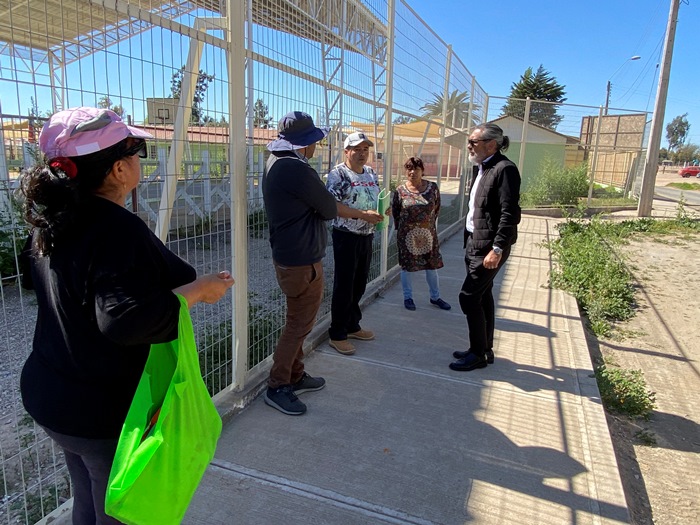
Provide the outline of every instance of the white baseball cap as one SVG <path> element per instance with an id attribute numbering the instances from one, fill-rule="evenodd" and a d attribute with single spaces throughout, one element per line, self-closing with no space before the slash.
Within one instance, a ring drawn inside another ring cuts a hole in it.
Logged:
<path id="1" fill-rule="evenodd" d="M 373 142 L 367 138 L 366 134 L 362 132 L 354 132 L 347 136 L 344 142 L 344 149 L 352 148 L 359 145 L 363 143 L 367 143 L 370 147 L 374 146 Z"/>

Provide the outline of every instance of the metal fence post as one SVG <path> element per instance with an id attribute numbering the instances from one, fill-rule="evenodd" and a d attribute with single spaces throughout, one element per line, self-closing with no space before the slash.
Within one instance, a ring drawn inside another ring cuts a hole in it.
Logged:
<path id="1" fill-rule="evenodd" d="M 531 104 L 531 98 L 527 97 L 525 102 L 525 106 L 523 118 L 523 124 L 521 136 L 519 156 L 518 167 L 521 174 L 521 177 L 524 176 L 524 167 L 526 148 L 528 131 L 529 123 L 529 119 Z"/>
<path id="2" fill-rule="evenodd" d="M 229 388 L 234 389 L 240 388 L 244 383 L 247 370 L 248 342 L 248 297 L 247 224 L 246 158 L 245 81 L 245 4 L 237 0 L 227 0 L 227 6 L 228 76 L 230 80 L 229 95 L 229 160 L 231 184 L 232 246 L 232 273 L 236 282 L 232 296 L 233 308 L 233 332 L 232 341 L 234 346 L 232 354 L 233 381 Z"/>
<path id="3" fill-rule="evenodd" d="M 596 128 L 596 135 L 594 143 L 593 159 L 591 167 L 591 174 L 587 202 L 587 206 L 590 207 L 591 206 L 591 202 L 597 166 L 599 140 L 603 114 L 603 106 L 600 106 L 597 125 Z"/>

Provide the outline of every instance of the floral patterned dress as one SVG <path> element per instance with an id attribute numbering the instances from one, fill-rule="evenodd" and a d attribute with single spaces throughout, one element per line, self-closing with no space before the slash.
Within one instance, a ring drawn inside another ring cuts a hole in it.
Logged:
<path id="1" fill-rule="evenodd" d="M 398 187 L 392 197 L 392 213 L 397 231 L 397 237 L 399 264 L 403 270 L 410 272 L 443 268 L 443 263 L 439 248 L 436 223 L 441 203 L 438 185 L 430 181 L 424 181 L 428 184 L 423 192 L 411 192 L 405 184 Z"/>

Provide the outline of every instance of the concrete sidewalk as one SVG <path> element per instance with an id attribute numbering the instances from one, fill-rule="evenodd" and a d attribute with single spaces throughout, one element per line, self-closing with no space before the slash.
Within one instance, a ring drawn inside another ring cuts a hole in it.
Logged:
<path id="1" fill-rule="evenodd" d="M 444 269 L 440 270 L 442 297 L 454 306 L 448 313 L 431 306 L 422 273 L 414 275 L 414 299 L 418 308 L 414 313 L 404 309 L 400 283 L 394 283 L 364 309 L 363 327 L 376 331 L 376 341 L 356 342 L 357 354 L 351 357 L 341 356 L 323 342 L 306 360 L 308 372 L 327 378 L 325 390 L 301 395 L 309 410 L 303 417 L 289 417 L 267 406 L 259 396 L 226 424 L 215 456 L 183 523 L 215 525 L 332 524 L 508 524 L 543 525 L 628 523 L 628 511 L 575 300 L 560 291 L 548 289 L 549 253 L 538 244 L 556 235 L 553 219 L 526 217 L 521 225 L 519 241 L 497 283 L 496 363 L 486 368 L 464 373 L 449 370 L 452 350 L 467 348 L 467 325 L 456 298 L 465 273 L 461 233 L 443 243 Z"/>

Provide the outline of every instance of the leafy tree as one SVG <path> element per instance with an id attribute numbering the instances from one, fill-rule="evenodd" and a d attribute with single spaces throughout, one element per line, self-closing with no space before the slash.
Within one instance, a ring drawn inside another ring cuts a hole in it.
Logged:
<path id="1" fill-rule="evenodd" d="M 121 117 L 124 117 L 125 112 L 124 108 L 120 105 L 113 105 L 112 101 L 109 96 L 102 96 L 97 103 L 97 107 L 107 109 L 109 109 L 113 111 Z"/>
<path id="2" fill-rule="evenodd" d="M 396 124 L 407 124 L 415 121 L 416 120 L 408 116 L 404 115 L 401 115 L 394 118 L 393 123 Z"/>
<path id="3" fill-rule="evenodd" d="M 202 105 L 204 101 L 206 92 L 209 86 L 210 82 L 214 80 L 215 76 L 207 73 L 200 69 L 198 75 L 192 105 L 191 123 L 196 124 L 204 124 L 204 119 Z M 184 64 L 180 69 L 173 74 L 171 81 L 171 94 L 172 98 L 181 98 L 182 82 L 185 72 Z"/>
<path id="4" fill-rule="evenodd" d="M 227 119 L 222 115 L 219 120 L 213 118 L 208 116 L 204 116 L 203 120 L 204 126 L 209 127 L 227 127 L 228 123 Z"/>
<path id="5" fill-rule="evenodd" d="M 502 109 L 502 115 L 509 115 L 524 119 L 525 99 L 529 97 L 533 101 L 541 101 L 559 103 L 566 101 L 565 94 L 565 86 L 559 84 L 551 74 L 540 65 L 534 75 L 532 68 L 528 67 L 518 82 L 512 84 L 510 96 Z M 550 129 L 555 129 L 563 117 L 557 114 L 558 105 L 546 103 L 531 103 L 529 120 L 534 123 Z"/>
<path id="6" fill-rule="evenodd" d="M 253 109 L 253 123 L 254 127 L 261 129 L 269 129 L 275 126 L 271 123 L 273 122 L 273 117 L 269 114 L 268 107 L 260 97 L 255 102 Z"/>
<path id="7" fill-rule="evenodd" d="M 668 149 L 661 147 L 659 151 L 659 163 L 670 158 Z"/>
<path id="8" fill-rule="evenodd" d="M 669 145 L 669 150 L 676 151 L 685 143 L 690 127 L 687 117 L 688 113 L 685 113 L 674 118 L 666 127 L 666 135 Z"/>
<path id="9" fill-rule="evenodd" d="M 447 125 L 451 125 L 460 128 L 470 128 L 473 122 L 478 121 L 478 108 L 475 104 L 473 111 L 470 122 L 469 115 L 469 92 L 454 90 L 449 96 L 447 100 L 447 113 L 443 120 L 443 111 L 444 99 L 442 94 L 434 93 L 434 100 L 425 104 L 420 108 L 424 117 L 437 117 L 442 119 Z"/>
<path id="10" fill-rule="evenodd" d="M 700 146 L 696 144 L 690 143 L 689 144 L 685 144 L 679 147 L 674 156 L 677 164 L 693 163 L 700 160 Z"/>

